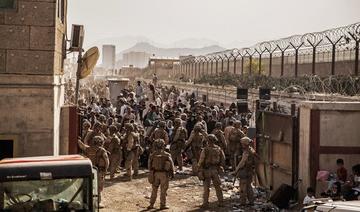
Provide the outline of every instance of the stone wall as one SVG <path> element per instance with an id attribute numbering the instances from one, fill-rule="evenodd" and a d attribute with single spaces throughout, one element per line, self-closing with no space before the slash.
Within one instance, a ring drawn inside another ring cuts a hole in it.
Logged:
<path id="1" fill-rule="evenodd" d="M 18 0 L 16 10 L 0 10 L 0 121 L 0 139 L 10 139 L 14 141 L 14 156 L 24 156 L 55 155 L 59 153 L 59 143 L 60 109 L 63 104 L 64 93 L 62 72 L 63 52 L 63 39 L 66 32 L 66 0 L 64 0 L 64 9 L 62 10 L 62 0 Z M 64 19 L 61 18 L 61 10 L 64 14 Z"/>

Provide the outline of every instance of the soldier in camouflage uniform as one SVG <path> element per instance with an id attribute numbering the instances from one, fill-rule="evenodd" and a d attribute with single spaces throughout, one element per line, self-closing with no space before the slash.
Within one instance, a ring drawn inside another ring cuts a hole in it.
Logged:
<path id="1" fill-rule="evenodd" d="M 158 139 L 154 141 L 154 152 L 150 155 L 148 163 L 148 168 L 150 172 L 148 179 L 152 186 L 152 191 L 150 199 L 150 204 L 148 209 L 153 209 L 156 201 L 158 189 L 160 185 L 161 192 L 160 190 L 160 209 L 166 209 L 170 208 L 166 204 L 166 198 L 167 192 L 169 185 L 169 179 L 174 176 L 174 165 L 170 154 L 165 151 L 165 144 L 162 139 Z"/>
<path id="2" fill-rule="evenodd" d="M 254 205 L 254 196 L 251 184 L 253 178 L 254 172 L 256 155 L 255 150 L 251 147 L 250 146 L 251 139 L 247 137 L 243 137 L 241 140 L 241 144 L 243 149 L 243 153 L 240 161 L 237 166 L 235 171 L 236 175 L 236 176 L 240 178 L 240 204 L 244 205 L 246 204 L 246 200 L 248 200 L 250 205 Z"/>
<path id="3" fill-rule="evenodd" d="M 225 157 L 224 153 L 220 147 L 216 145 L 217 139 L 215 135 L 209 134 L 207 138 L 208 145 L 201 151 L 200 159 L 198 164 L 199 168 L 199 179 L 204 181 L 203 203 L 202 207 L 208 207 L 209 201 L 208 203 L 211 181 L 212 181 L 215 188 L 219 207 L 223 206 L 223 195 L 222 191 L 221 186 L 220 174 L 223 174 L 224 170 L 223 168 L 225 164 Z"/>
<path id="4" fill-rule="evenodd" d="M 150 141 L 152 142 L 158 139 L 163 139 L 165 143 L 165 145 L 168 145 L 169 143 L 169 138 L 168 134 L 165 129 L 166 128 L 166 124 L 165 121 L 160 121 L 158 125 L 158 129 L 157 127 L 153 132 L 150 137 Z M 153 148 L 151 144 L 151 153 L 153 150 Z"/>
<path id="5" fill-rule="evenodd" d="M 109 169 L 110 175 L 110 179 L 113 179 L 117 168 L 121 163 L 122 157 L 122 153 L 121 144 L 120 140 L 116 134 L 118 130 L 115 125 L 111 125 L 109 128 L 109 133 L 110 131 L 108 150 L 110 154 L 110 165 Z"/>
<path id="6" fill-rule="evenodd" d="M 138 135 L 134 132 L 134 128 L 132 124 L 126 122 L 125 127 L 125 131 L 126 129 L 125 135 L 121 138 L 122 142 L 122 147 L 125 160 L 126 176 L 130 179 L 128 180 L 132 180 L 133 173 L 132 171 L 134 167 L 134 174 L 136 175 L 138 171 L 139 167 L 138 162 L 137 153 L 139 146 L 139 142 Z"/>
<path id="7" fill-rule="evenodd" d="M 94 144 L 93 146 L 89 146 L 78 140 L 79 147 L 85 152 L 86 157 L 88 157 L 91 161 L 93 166 L 95 166 L 98 170 L 98 181 L 99 199 L 101 202 L 101 192 L 103 191 L 106 173 L 109 166 L 109 158 L 107 152 L 103 147 L 103 142 L 104 144 L 103 138 L 100 136 L 95 136 L 93 139 L 92 143 Z"/>
<path id="8" fill-rule="evenodd" d="M 197 175 L 198 169 L 198 164 L 200 157 L 201 151 L 204 145 L 204 140 L 206 139 L 207 133 L 203 130 L 201 125 L 195 125 L 195 126 L 192 132 L 191 133 L 189 138 L 185 145 L 186 145 L 186 148 L 190 147 L 192 152 L 192 171 L 193 175 Z"/>
<path id="9" fill-rule="evenodd" d="M 173 161 L 177 161 L 179 169 L 180 170 L 184 169 L 183 168 L 182 151 L 184 150 L 185 146 L 185 140 L 186 140 L 188 136 L 186 128 L 182 127 L 181 119 L 177 118 L 174 121 L 174 127 L 172 140 L 170 146 L 170 151 Z"/>
<path id="10" fill-rule="evenodd" d="M 221 122 L 217 122 L 215 125 L 215 129 L 212 131 L 212 135 L 213 133 L 217 138 L 218 142 L 215 144 L 222 148 L 223 151 L 225 152 L 227 149 L 227 144 L 225 139 L 224 132 L 222 130 L 222 124 Z"/>
<path id="11" fill-rule="evenodd" d="M 85 138 L 88 133 L 88 132 L 92 131 L 90 130 L 91 128 L 91 123 L 89 121 L 85 120 L 82 125 L 82 128 L 81 139 L 83 142 Z"/>
<path id="12" fill-rule="evenodd" d="M 233 170 L 235 170 L 236 165 L 239 160 L 239 158 L 242 154 L 242 149 L 240 141 L 245 135 L 244 134 L 241 130 L 241 123 L 240 121 L 236 121 L 234 124 L 234 129 L 230 132 L 229 139 L 228 150 L 230 158 L 230 163 L 231 165 Z"/>
<path id="13" fill-rule="evenodd" d="M 85 137 L 83 142 L 87 145 L 91 146 L 93 145 L 92 142 L 94 137 L 96 136 L 100 136 L 105 140 L 106 138 L 104 134 L 102 132 L 102 124 L 99 122 L 95 122 L 94 127 L 93 125 L 93 130 L 89 130 L 86 136 Z"/>

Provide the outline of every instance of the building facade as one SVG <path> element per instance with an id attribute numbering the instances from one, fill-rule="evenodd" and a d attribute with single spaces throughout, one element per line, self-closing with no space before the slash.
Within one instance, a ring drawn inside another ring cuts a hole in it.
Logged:
<path id="1" fill-rule="evenodd" d="M 38 156 L 43 155 L 57 155 L 59 151 L 60 110 L 64 100 L 64 94 L 63 63 L 65 56 L 66 12 L 67 0 L 36 1 L 20 0 L 5 0 L 0 2 L 0 121 L 0 157 Z"/>
<path id="2" fill-rule="evenodd" d="M 144 52 L 129 52 L 123 54 L 123 62 L 122 66 L 129 67 L 141 68 L 145 68 L 148 64 L 149 59 L 151 56 L 151 54 Z"/>

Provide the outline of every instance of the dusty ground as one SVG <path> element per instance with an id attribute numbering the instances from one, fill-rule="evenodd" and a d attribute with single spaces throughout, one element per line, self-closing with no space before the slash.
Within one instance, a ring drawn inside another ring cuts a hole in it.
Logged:
<path id="1" fill-rule="evenodd" d="M 100 211 L 147 211 L 146 209 L 149 204 L 149 199 L 151 192 L 151 186 L 147 180 L 147 172 L 142 171 L 138 177 L 129 182 L 123 180 L 125 178 L 120 176 L 112 181 L 107 180 L 103 194 L 103 202 L 106 207 Z M 192 212 L 201 211 L 233 211 L 233 204 L 236 204 L 236 199 L 230 199 L 224 192 L 226 207 L 221 208 L 217 207 L 217 200 L 214 189 L 211 189 L 210 194 L 210 205 L 209 209 L 205 210 L 199 207 L 202 203 L 202 182 L 195 177 L 189 175 L 177 174 L 173 180 L 171 180 L 168 192 L 167 202 L 171 209 L 163 211 L 194 211 Z M 155 207 L 156 209 L 150 211 L 159 211 L 159 200 L 156 201 Z M 253 210 L 245 210 L 249 212 Z"/>

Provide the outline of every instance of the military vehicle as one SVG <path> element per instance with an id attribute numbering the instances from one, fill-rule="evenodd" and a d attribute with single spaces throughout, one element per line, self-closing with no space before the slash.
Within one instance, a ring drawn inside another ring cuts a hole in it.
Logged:
<path id="1" fill-rule="evenodd" d="M 65 156 L 33 157 L 4 159 L 0 161 L 0 211 L 14 211 L 18 212 L 39 211 L 98 211 L 98 190 L 97 171 L 92 165 L 90 160 L 79 155 L 69 155 Z"/>

